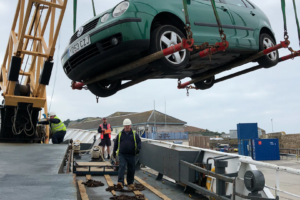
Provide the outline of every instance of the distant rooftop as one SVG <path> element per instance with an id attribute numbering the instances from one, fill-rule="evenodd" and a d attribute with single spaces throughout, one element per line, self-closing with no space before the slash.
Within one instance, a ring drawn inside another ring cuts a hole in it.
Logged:
<path id="1" fill-rule="evenodd" d="M 207 130 L 203 129 L 197 127 L 185 125 L 184 128 L 184 132 L 204 132 Z"/>

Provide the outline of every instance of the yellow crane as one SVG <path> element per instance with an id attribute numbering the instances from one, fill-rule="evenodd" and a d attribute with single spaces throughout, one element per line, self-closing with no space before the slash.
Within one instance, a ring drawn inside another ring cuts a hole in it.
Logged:
<path id="1" fill-rule="evenodd" d="M 3 93 L 4 101 L 1 110 L 1 125 L 0 140 L 13 140 L 32 141 L 35 137 L 37 119 L 42 108 L 47 116 L 46 86 L 49 82 L 53 66 L 53 58 L 56 44 L 68 0 L 18 0 L 13 22 L 10 32 L 6 51 L 3 62 L 1 66 L 0 83 L 1 89 Z M 49 143 L 49 129 L 47 126 L 44 142 Z M 30 64 L 27 63 L 30 59 Z"/>

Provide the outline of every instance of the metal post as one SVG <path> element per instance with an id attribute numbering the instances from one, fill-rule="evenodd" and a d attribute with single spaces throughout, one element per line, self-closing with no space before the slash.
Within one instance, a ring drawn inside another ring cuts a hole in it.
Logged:
<path id="1" fill-rule="evenodd" d="M 222 180 L 220 180 L 217 176 L 216 181 L 216 193 L 221 196 L 225 196 L 226 194 L 226 182 Z M 218 174 L 225 174 L 225 169 L 228 165 L 228 162 L 226 161 L 219 160 L 215 160 L 215 172 Z"/>
<path id="2" fill-rule="evenodd" d="M 278 197 L 279 197 L 279 191 L 277 191 L 281 188 L 279 188 L 280 184 L 280 181 L 279 170 L 276 170 L 276 181 L 275 192 L 275 196 Z"/>

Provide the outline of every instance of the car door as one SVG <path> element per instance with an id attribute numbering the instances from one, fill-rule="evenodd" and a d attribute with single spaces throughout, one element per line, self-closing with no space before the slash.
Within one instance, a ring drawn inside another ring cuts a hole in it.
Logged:
<path id="1" fill-rule="evenodd" d="M 192 0 L 190 6 L 189 4 L 190 19 L 193 32 L 193 36 L 196 44 L 201 44 L 205 42 L 209 42 L 210 44 L 214 44 L 221 41 L 217 23 L 212 6 L 210 0 Z M 232 17 L 229 9 L 225 3 L 221 0 L 215 0 L 218 13 L 225 33 L 227 37 L 227 40 L 230 44 L 230 48 L 234 47 L 237 42 L 238 42 L 234 36 L 236 35 Z"/>
<path id="2" fill-rule="evenodd" d="M 244 0 L 226 0 L 227 5 L 230 10 L 234 20 L 234 24 L 237 32 L 236 38 L 238 39 L 238 45 L 240 48 L 247 49 L 257 49 L 258 45 L 258 41 L 255 40 L 254 35 L 255 30 L 258 28 L 258 17 L 255 10 L 253 6 L 246 1 Z"/>

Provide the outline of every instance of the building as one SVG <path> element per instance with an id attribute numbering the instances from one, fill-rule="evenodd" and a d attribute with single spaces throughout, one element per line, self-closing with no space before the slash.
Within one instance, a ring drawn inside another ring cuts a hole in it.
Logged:
<path id="1" fill-rule="evenodd" d="M 221 137 L 224 138 L 230 138 L 230 134 L 222 134 Z"/>
<path id="2" fill-rule="evenodd" d="M 184 126 L 186 122 L 171 116 L 167 115 L 156 110 L 149 110 L 151 111 L 139 112 L 141 113 L 133 112 L 116 112 L 108 116 L 107 119 L 108 123 L 110 123 L 113 129 L 113 132 L 116 133 L 120 132 L 123 128 L 123 122 L 125 118 L 129 118 L 132 122 L 132 128 L 140 133 L 184 133 Z M 103 119 L 97 119 L 92 121 L 83 121 L 85 122 L 70 125 L 68 128 L 76 129 L 93 130 L 97 130 L 99 126 Z"/>

